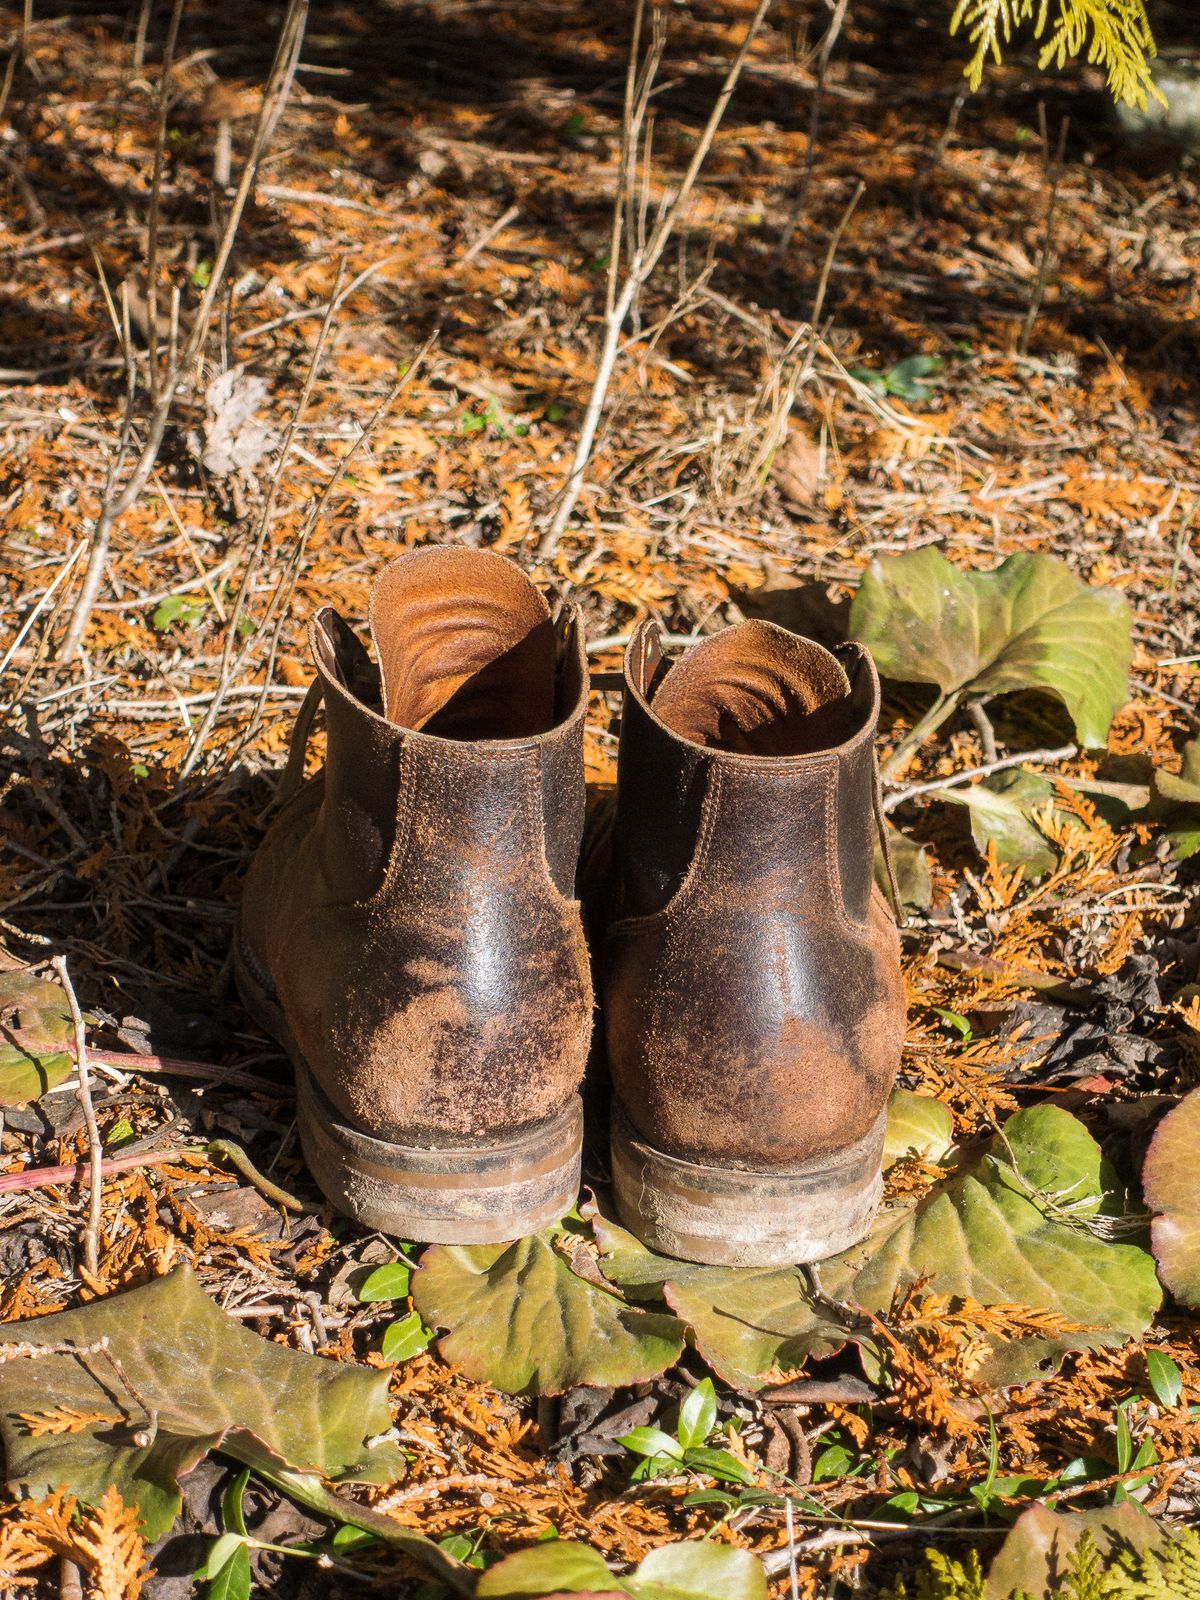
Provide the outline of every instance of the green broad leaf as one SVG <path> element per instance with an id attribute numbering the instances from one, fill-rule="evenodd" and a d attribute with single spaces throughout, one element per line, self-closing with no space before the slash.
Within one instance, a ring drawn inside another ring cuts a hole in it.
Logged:
<path id="1" fill-rule="evenodd" d="M 432 1333 L 424 1324 L 419 1313 L 414 1311 L 389 1325 L 384 1334 L 380 1352 L 386 1361 L 398 1363 L 426 1350 L 432 1339 Z"/>
<path id="2" fill-rule="evenodd" d="M 726 1449 L 697 1446 L 687 1450 L 684 1455 L 684 1465 L 687 1469 L 696 1471 L 720 1480 L 749 1486 L 755 1484 L 755 1475 L 745 1462 L 739 1459 Z"/>
<path id="3" fill-rule="evenodd" d="M 535 1597 L 570 1594 L 603 1597 L 607 1600 L 623 1600 L 629 1591 L 619 1586 L 617 1578 L 597 1551 L 578 1542 L 560 1539 L 521 1550 L 503 1559 L 480 1576 L 476 1590 L 477 1600 L 530 1600 Z"/>
<path id="4" fill-rule="evenodd" d="M 717 1402 L 715 1390 L 711 1379 L 705 1377 L 687 1396 L 680 1408 L 677 1433 L 680 1444 L 686 1449 L 702 1446 L 715 1426 L 717 1418 Z"/>
<path id="5" fill-rule="evenodd" d="M 1157 1401 L 1165 1408 L 1172 1409 L 1179 1403 L 1183 1388 L 1182 1372 L 1176 1362 L 1167 1354 L 1155 1349 L 1148 1349 L 1145 1354 L 1148 1380 Z"/>
<path id="6" fill-rule="evenodd" d="M 1200 1307 L 1200 1185 L 1197 1181 L 1197 1153 L 1200 1148 L 1200 1089 L 1193 1090 L 1159 1123 L 1146 1155 L 1142 1177 L 1145 1202 L 1155 1214 L 1151 1230 L 1152 1246 L 1162 1281 L 1181 1304 Z"/>
<path id="7" fill-rule="evenodd" d="M 932 546 L 873 561 L 865 573 L 851 608 L 850 633 L 871 649 L 881 673 L 896 680 L 936 684 L 944 697 L 1038 689 L 1057 695 L 1071 715 L 1079 741 L 1090 749 L 1104 746 L 1114 714 L 1127 700 L 1132 645 L 1128 604 L 1115 591 L 1085 586 L 1064 563 L 1050 556 L 1020 553 L 1008 557 L 994 572 L 960 571 Z"/>
<path id="8" fill-rule="evenodd" d="M 956 1169 L 927 1194 L 884 1211 L 863 1243 L 818 1266 L 822 1298 L 813 1298 L 802 1269 L 735 1269 L 688 1265 L 658 1256 L 589 1207 L 605 1274 L 632 1298 L 662 1298 L 688 1325 L 698 1351 L 720 1378 L 742 1388 L 758 1388 L 813 1356 L 827 1355 L 849 1340 L 871 1345 L 852 1315 L 840 1316 L 838 1303 L 884 1314 L 898 1292 L 923 1279 L 929 1292 L 1049 1312 L 1060 1325 L 1039 1338 L 991 1339 L 991 1353 L 977 1369 L 981 1389 L 1027 1381 L 1055 1367 L 1067 1351 L 1120 1343 L 1145 1331 L 1162 1300 L 1151 1255 L 1136 1245 L 1108 1238 L 1123 1211 L 1115 1176 L 1083 1124 L 1057 1106 L 1041 1104 L 1014 1114 L 996 1140 L 969 1166 Z"/>
<path id="9" fill-rule="evenodd" d="M 916 909 L 927 909 L 932 901 L 932 882 L 927 849 L 896 828 L 889 821 L 885 826 L 889 852 L 901 904 Z M 877 840 L 874 849 L 874 880 L 886 895 L 889 891 L 887 869 L 881 846 Z"/>
<path id="10" fill-rule="evenodd" d="M 593 1600 L 693 1600 L 768 1600 L 768 1585 L 762 1564 L 753 1553 L 706 1541 L 685 1541 L 660 1547 L 649 1554 L 632 1574 L 620 1580 L 592 1548 L 564 1540 L 534 1546 L 507 1557 L 481 1575 L 476 1591 L 477 1600 L 535 1600 L 539 1597 L 586 1596 Z"/>
<path id="11" fill-rule="evenodd" d="M 1078 1512 L 1056 1512 L 1038 1504 L 1021 1513 L 989 1567 L 982 1600 L 1008 1600 L 1016 1592 L 1033 1600 L 1060 1600 L 1068 1558 L 1086 1532 L 1092 1538 L 1104 1563 L 1126 1550 L 1145 1551 L 1163 1547 L 1167 1540 L 1163 1532 L 1134 1502 L 1127 1501 L 1116 1507 Z"/>
<path id="12" fill-rule="evenodd" d="M 0 971 L 0 1107 L 21 1107 L 66 1080 L 73 1069 L 73 1055 L 67 1051 L 73 1039 L 73 1025 L 65 994 L 57 984 L 38 978 L 22 967 Z"/>
<path id="13" fill-rule="evenodd" d="M 930 354 L 915 354 L 896 362 L 888 371 L 884 380 L 886 392 L 907 400 L 922 402 L 930 398 L 931 386 L 925 380 L 941 371 L 943 363 L 940 357 Z"/>
<path id="14" fill-rule="evenodd" d="M 839 1349 L 848 1339 L 847 1327 L 809 1300 L 801 1268 L 732 1268 L 699 1266 L 656 1255 L 632 1235 L 591 1208 L 585 1207 L 602 1252 L 601 1269 L 632 1299 L 664 1299 L 690 1331 L 698 1352 L 721 1380 L 739 1389 L 757 1389 L 799 1368 L 810 1355 L 828 1355 Z"/>
<path id="15" fill-rule="evenodd" d="M 885 1170 L 903 1158 L 919 1158 L 933 1164 L 940 1161 L 954 1148 L 952 1115 L 948 1106 L 932 1097 L 896 1089 L 889 1100 L 885 1134 L 883 1164 Z"/>
<path id="16" fill-rule="evenodd" d="M 411 1266 L 403 1261 L 396 1261 L 377 1268 L 368 1275 L 358 1292 L 358 1297 L 361 1302 L 387 1301 L 405 1299 L 410 1292 Z"/>
<path id="17" fill-rule="evenodd" d="M 389 1443 L 371 1448 L 367 1440 L 391 1428 L 387 1371 L 361 1368 L 294 1352 L 256 1335 L 222 1312 L 203 1292 L 190 1268 L 181 1267 L 143 1287 L 69 1311 L 0 1327 L 0 1343 L 55 1348 L 56 1354 L 0 1361 L 0 1429 L 12 1491 L 37 1498 L 63 1485 L 87 1503 L 96 1503 L 111 1483 L 140 1512 L 149 1540 L 167 1532 L 180 1508 L 179 1477 L 215 1448 L 269 1474 L 285 1469 L 341 1481 L 391 1481 L 403 1474 L 401 1453 Z M 47 1413 L 62 1404 L 110 1418 L 78 1433 L 33 1437 L 20 1416 Z M 136 1403 L 98 1346 L 104 1339 L 137 1397 Z M 78 1347 L 80 1353 L 56 1353 L 62 1345 Z"/>
<path id="18" fill-rule="evenodd" d="M 1056 1366 L 1066 1351 L 1119 1343 L 1144 1331 L 1162 1301 L 1150 1254 L 1135 1244 L 1111 1242 L 1112 1219 L 1124 1214 L 1116 1177 L 1083 1123 L 1053 1104 L 1039 1104 L 1016 1113 L 976 1163 L 946 1180 L 911 1206 L 883 1214 L 862 1244 L 820 1267 L 825 1293 L 878 1312 L 886 1311 L 897 1292 L 923 1278 L 930 1292 L 1046 1311 L 1079 1328 L 1008 1341 L 992 1338 L 992 1352 L 977 1373 L 983 1387 L 1026 1381 Z"/>
<path id="19" fill-rule="evenodd" d="M 212 1542 L 208 1550 L 204 1562 L 193 1575 L 201 1581 L 214 1578 L 238 1550 L 244 1550 L 246 1545 L 246 1536 L 242 1533 L 234 1531 L 224 1533 Z"/>
<path id="20" fill-rule="evenodd" d="M 1046 779 L 1029 772 L 1015 769 L 999 773 L 979 784 L 931 790 L 931 797 L 968 808 L 972 837 L 982 856 L 987 854 L 989 845 L 994 846 L 997 860 L 1004 866 L 1024 865 L 1029 881 L 1044 876 L 1058 865 L 1059 854 L 1037 823 L 1052 805 L 1053 785 Z"/>
<path id="21" fill-rule="evenodd" d="M 249 1481 L 250 1473 L 248 1468 L 242 1470 L 224 1492 L 221 1501 L 222 1527 L 245 1538 L 247 1533 L 243 1509 L 243 1499 Z"/>
<path id="22" fill-rule="evenodd" d="M 1200 806 L 1200 739 L 1193 739 L 1184 746 L 1180 772 L 1156 771 L 1153 780 L 1153 788 L 1156 795 L 1163 800 L 1188 806 Z"/>
<path id="23" fill-rule="evenodd" d="M 673 1317 L 637 1308 L 576 1275 L 553 1247 L 556 1229 L 506 1245 L 430 1247 L 424 1254 L 411 1284 L 414 1304 L 428 1327 L 447 1330 L 437 1345 L 441 1355 L 472 1378 L 511 1393 L 559 1394 L 581 1383 L 617 1387 L 654 1377 L 678 1360 L 684 1344 L 684 1327 Z"/>
<path id="24" fill-rule="evenodd" d="M 663 1430 L 652 1426 L 639 1426 L 619 1437 L 616 1442 L 639 1456 L 650 1458 L 664 1456 L 681 1461 L 684 1453 L 683 1447 L 678 1441 Z"/>
<path id="25" fill-rule="evenodd" d="M 236 1548 L 222 1567 L 213 1575 L 208 1591 L 208 1600 L 249 1600 L 252 1580 L 252 1574 L 248 1549 L 244 1541 L 239 1541 Z"/>
<path id="26" fill-rule="evenodd" d="M 1155 808 L 1162 816 L 1172 855 L 1176 860 L 1186 859 L 1200 851 L 1200 739 L 1190 741 L 1184 748 L 1181 767 L 1178 773 L 1155 771 L 1152 785 Z"/>
<path id="27" fill-rule="evenodd" d="M 768 1600 L 768 1585 L 761 1561 L 750 1552 L 706 1541 L 683 1541 L 654 1549 L 640 1564 L 628 1585 L 630 1592 L 643 1600 Z"/>
<path id="28" fill-rule="evenodd" d="M 178 595 L 166 598 L 156 606 L 151 618 L 151 624 L 156 631 L 165 632 L 176 622 L 192 628 L 202 621 L 208 604 L 207 600 L 185 595 Z"/>

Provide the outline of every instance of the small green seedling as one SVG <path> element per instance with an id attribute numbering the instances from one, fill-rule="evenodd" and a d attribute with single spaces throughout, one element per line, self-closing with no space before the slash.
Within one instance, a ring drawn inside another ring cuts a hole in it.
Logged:
<path id="1" fill-rule="evenodd" d="M 386 1327 L 380 1351 L 386 1361 L 397 1363 L 424 1351 L 432 1340 L 433 1334 L 416 1311 L 412 1311 Z M 358 1297 L 364 1303 L 406 1300 L 409 1294 L 414 1263 L 406 1255 L 397 1260 L 379 1267 L 369 1274 L 359 1290 Z"/>
<path id="2" fill-rule="evenodd" d="M 852 368 L 850 376 L 876 394 L 893 396 L 916 402 L 926 402 L 930 397 L 933 388 L 926 380 L 939 373 L 943 365 L 941 357 L 931 354 L 916 354 L 900 360 L 881 374 L 865 367 Z"/>
<path id="3" fill-rule="evenodd" d="M 725 1449 L 707 1447 L 706 1442 L 717 1424 L 717 1401 L 712 1379 L 705 1378 L 690 1392 L 681 1407 L 674 1437 L 657 1427 L 636 1427 L 616 1441 L 642 1459 L 631 1475 L 632 1481 L 643 1481 L 669 1473 L 693 1471 L 727 1483 L 753 1484 L 753 1474 L 745 1463 Z"/>
<path id="4" fill-rule="evenodd" d="M 168 597 L 159 603 L 152 615 L 151 622 L 156 632 L 165 633 L 175 622 L 187 627 L 195 627 L 203 620 L 208 604 L 207 599 L 184 595 L 176 595 Z"/>

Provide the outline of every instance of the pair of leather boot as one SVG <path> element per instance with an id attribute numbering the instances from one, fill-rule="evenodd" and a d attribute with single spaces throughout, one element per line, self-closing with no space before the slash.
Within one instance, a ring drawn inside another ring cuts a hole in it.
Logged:
<path id="1" fill-rule="evenodd" d="M 333 610 L 322 610 L 310 627 L 317 677 L 297 723 L 280 812 L 249 869 L 236 940 L 235 969 L 247 1008 L 288 1047 L 297 1071 L 299 1135 L 310 1169 L 333 1205 L 370 1226 L 410 1240 L 491 1243 L 532 1233 L 561 1217 L 578 1199 L 583 1116 L 579 1093 L 593 1033 L 593 962 L 612 1085 L 612 1178 L 622 1221 L 652 1247 L 687 1259 L 742 1265 L 818 1260 L 862 1236 L 877 1202 L 885 1104 L 898 1062 L 905 1018 L 896 929 L 873 879 L 877 675 L 866 651 L 852 644 L 834 654 L 771 623 L 743 622 L 697 644 L 670 665 L 653 622 L 638 628 L 626 655 L 616 808 L 588 837 L 587 893 L 591 956 L 575 887 L 584 831 L 583 734 L 589 680 L 581 620 L 572 606 L 556 616 L 520 569 L 489 552 L 430 547 L 399 557 L 377 580 L 369 613 L 376 663 Z M 328 745 L 323 774 L 301 781 L 312 713 L 323 702 Z"/>

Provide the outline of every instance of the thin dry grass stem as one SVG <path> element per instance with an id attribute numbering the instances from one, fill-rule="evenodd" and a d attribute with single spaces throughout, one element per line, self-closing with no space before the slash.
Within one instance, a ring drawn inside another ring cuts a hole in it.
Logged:
<path id="1" fill-rule="evenodd" d="M 1029 304 L 1022 326 L 1017 347 L 1020 357 L 1027 356 L 1030 343 L 1049 281 L 1054 258 L 1054 228 L 1057 218 L 1060 189 L 1065 169 L 1065 154 L 1070 118 L 1064 117 L 1060 125 L 1056 151 L 1051 155 L 1045 105 L 1043 101 L 1039 106 L 1039 124 L 1045 161 L 1051 172 L 1051 180 L 1043 242 Z"/>
<path id="2" fill-rule="evenodd" d="M 818 148 L 827 74 L 832 54 L 842 30 L 850 0 L 834 0 L 833 15 L 816 52 L 816 68 L 809 123 L 805 164 L 793 206 L 780 236 L 776 257 L 781 263 L 790 248 L 797 226 L 805 214 Z"/>
<path id="3" fill-rule="evenodd" d="M 235 659 L 234 652 L 240 636 L 240 626 L 246 614 L 246 605 L 265 550 L 281 483 L 298 430 L 306 414 L 337 312 L 343 302 L 342 283 L 345 270 L 345 259 L 339 259 L 332 288 L 300 395 L 288 421 L 268 489 L 259 512 L 253 542 L 242 575 L 225 632 L 217 686 L 206 712 L 192 737 L 181 775 L 185 778 L 193 767 L 215 723 L 221 708 L 238 673 L 250 655 L 250 644 L 244 644 Z"/>
<path id="4" fill-rule="evenodd" d="M 416 354 L 403 375 L 364 424 L 327 479 L 320 494 L 311 505 L 291 550 L 282 579 L 275 587 L 259 627 L 248 638 L 232 667 L 229 682 L 234 681 L 246 667 L 261 635 L 270 626 L 268 654 L 257 702 L 247 728 L 227 758 L 227 765 L 254 735 L 261 721 L 267 698 L 281 631 L 292 599 L 311 535 L 320 522 L 331 497 L 356 455 L 418 372 L 438 336 L 435 330 Z M 180 777 L 185 778 L 193 771 L 214 725 L 224 694 L 217 691 L 193 740 L 180 772 Z"/>
<path id="5" fill-rule="evenodd" d="M 740 48 L 728 72 L 680 185 L 671 200 L 664 203 L 649 237 L 633 248 L 622 289 L 611 294 L 612 305 L 605 318 L 605 335 L 570 472 L 549 525 L 536 551 L 543 561 L 554 553 L 581 491 L 619 351 L 622 332 L 639 295 L 655 269 L 683 213 L 754 42 L 770 8 L 771 0 L 759 0 Z M 622 149 L 630 162 L 642 132 L 637 123 L 623 138 Z M 623 171 L 614 205 L 623 210 L 629 194 Z M 631 49 L 635 56 L 639 50 L 642 10 L 638 7 Z M 646 79 L 646 90 L 633 112 L 644 122 L 650 84 Z M 614 221 L 614 237 L 619 238 L 618 225 Z M 648 180 L 649 158 L 644 165 Z M 632 97 L 627 90 L 627 108 Z"/>
<path id="6" fill-rule="evenodd" d="M 978 766 L 957 772 L 949 776 L 906 786 L 884 798 L 882 809 L 887 814 L 911 800 L 920 796 L 970 784 L 1003 771 L 1022 766 L 1056 765 L 1074 758 L 1079 752 L 1077 745 L 1069 744 L 1057 748 L 1028 751 L 1011 756 L 995 759 Z"/>
<path id="7" fill-rule="evenodd" d="M 84 1264 L 89 1279 L 94 1284 L 98 1276 L 102 1194 L 102 1145 L 91 1093 L 85 1023 L 69 972 L 65 955 L 56 955 L 52 962 L 66 996 L 74 1030 L 75 1060 L 78 1077 L 78 1097 L 86 1124 L 90 1178 L 88 1219 L 84 1239 Z"/>
<path id="8" fill-rule="evenodd" d="M 244 209 L 253 189 L 259 167 L 294 80 L 307 18 L 308 0 L 290 0 L 267 84 L 251 147 L 219 241 L 211 271 L 181 354 L 172 350 L 149 417 L 142 449 L 122 488 L 116 492 L 115 481 L 108 486 L 91 537 L 91 549 L 82 584 L 58 657 L 68 663 L 78 654 L 103 580 L 114 526 L 136 502 L 155 465 L 176 395 L 200 355 L 223 283 Z M 132 434 L 132 398 L 126 408 L 123 433 Z"/>

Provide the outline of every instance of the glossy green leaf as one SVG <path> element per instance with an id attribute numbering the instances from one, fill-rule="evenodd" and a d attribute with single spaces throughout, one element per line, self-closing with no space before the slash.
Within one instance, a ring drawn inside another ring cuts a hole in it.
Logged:
<path id="1" fill-rule="evenodd" d="M 478 1381 L 490 1383 L 509 1393 L 560 1393 L 579 1384 L 618 1386 L 645 1380 L 668 1368 L 683 1351 L 684 1329 L 676 1318 L 640 1309 L 575 1274 L 552 1245 L 553 1231 L 507 1245 L 431 1247 L 425 1253 L 411 1283 L 414 1303 L 427 1326 L 448 1330 L 437 1346 L 444 1358 Z"/>
<path id="2" fill-rule="evenodd" d="M 686 1449 L 703 1445 L 714 1428 L 717 1417 L 717 1403 L 715 1391 L 711 1379 L 705 1378 L 689 1393 L 680 1408 L 677 1433 L 680 1442 Z"/>
<path id="3" fill-rule="evenodd" d="M 651 1426 L 639 1426 L 618 1437 L 617 1442 L 636 1455 L 649 1458 L 666 1456 L 682 1461 L 683 1447 L 679 1441 L 661 1429 Z"/>
<path id="4" fill-rule="evenodd" d="M 902 1158 L 919 1158 L 931 1163 L 937 1163 L 953 1149 L 953 1119 L 949 1106 L 931 1097 L 901 1089 L 894 1091 L 889 1101 L 885 1134 L 883 1164 L 885 1170 Z"/>
<path id="5" fill-rule="evenodd" d="M 1116 592 L 1084 585 L 1063 562 L 1046 555 L 1017 553 L 990 572 L 960 571 L 931 545 L 896 556 L 876 558 L 868 567 L 851 608 L 850 633 L 869 646 L 883 675 L 900 680 L 936 684 L 944 696 L 1042 689 L 1059 697 L 1070 712 L 1080 742 L 1088 747 L 1103 747 L 1114 715 L 1127 699 L 1131 646 L 1130 619 L 1127 602 Z"/>
<path id="6" fill-rule="evenodd" d="M 391 1301 L 406 1298 L 410 1292 L 411 1268 L 405 1261 L 396 1261 L 378 1267 L 368 1275 L 358 1292 L 358 1299 L 363 1302 Z"/>
<path id="7" fill-rule="evenodd" d="M 506 1558 L 481 1575 L 476 1592 L 478 1600 L 536 1600 L 540 1597 L 588 1596 L 595 1600 L 620 1600 L 631 1595 L 637 1600 L 768 1600 L 768 1586 L 762 1563 L 750 1552 L 712 1542 L 694 1540 L 665 1545 L 651 1552 L 631 1575 L 619 1579 L 594 1549 L 580 1544 L 559 1540 L 522 1550 Z"/>
<path id="8" fill-rule="evenodd" d="M 1183 1378 L 1180 1368 L 1170 1356 L 1156 1349 L 1148 1349 L 1145 1355 L 1148 1380 L 1155 1397 L 1161 1405 L 1171 1410 L 1179 1403 L 1183 1388 Z"/>
<path id="9" fill-rule="evenodd" d="M 216 1538 L 208 1548 L 204 1561 L 194 1574 L 197 1579 L 205 1580 L 214 1578 L 238 1550 L 245 1548 L 246 1538 L 244 1532 L 229 1531 Z"/>
<path id="10" fill-rule="evenodd" d="M 698 1352 L 726 1382 L 753 1389 L 853 1338 L 863 1343 L 862 1329 L 839 1317 L 837 1301 L 884 1313 L 899 1290 L 924 1279 L 928 1292 L 1047 1311 L 1078 1329 L 1050 1331 L 1045 1338 L 992 1339 L 992 1353 L 977 1370 L 981 1386 L 997 1386 L 1026 1381 L 1055 1366 L 1067 1350 L 1119 1343 L 1144 1331 L 1162 1300 L 1151 1255 L 1135 1244 L 1112 1241 L 1110 1218 L 1123 1212 L 1116 1179 L 1084 1125 L 1059 1107 L 1043 1104 L 1014 1114 L 997 1140 L 970 1166 L 953 1172 L 924 1196 L 884 1211 L 863 1243 L 818 1267 L 824 1299 L 812 1298 L 802 1269 L 732 1269 L 681 1264 L 652 1253 L 624 1230 L 592 1213 L 605 1271 L 632 1298 L 663 1298 L 690 1327 Z"/>
<path id="11" fill-rule="evenodd" d="M 722 1481 L 750 1485 L 755 1482 L 755 1474 L 746 1464 L 726 1449 L 698 1446 L 685 1451 L 684 1465 L 687 1469 L 708 1475 Z"/>
<path id="12" fill-rule="evenodd" d="M 142 1287 L 71 1311 L 0 1327 L 0 1343 L 76 1347 L 93 1352 L 0 1361 L 0 1423 L 10 1484 L 35 1498 L 64 1485 L 86 1502 L 95 1502 L 114 1483 L 127 1504 L 137 1505 L 151 1539 L 168 1530 L 180 1506 L 177 1478 L 217 1446 L 251 1466 L 286 1467 L 330 1479 L 375 1481 L 402 1475 L 401 1456 L 392 1444 L 370 1447 L 366 1440 L 391 1428 L 387 1371 L 360 1368 L 294 1352 L 256 1335 L 220 1310 L 203 1292 L 189 1268 L 183 1267 Z M 48 1412 L 62 1404 L 115 1419 L 76 1433 L 32 1437 L 20 1415 Z M 104 1338 L 138 1397 L 136 1405 L 97 1346 Z"/>
<path id="13" fill-rule="evenodd" d="M 933 798 L 968 808 L 973 841 L 983 856 L 991 845 L 1000 864 L 1007 866 L 1024 865 L 1027 880 L 1040 878 L 1055 868 L 1060 856 L 1039 825 L 1052 801 L 1053 785 L 1046 779 L 1026 771 L 1008 770 L 978 784 L 943 788 L 931 792 Z"/>
<path id="14" fill-rule="evenodd" d="M 1197 1154 L 1200 1149 L 1200 1089 L 1193 1090 L 1159 1123 L 1148 1150 L 1143 1169 L 1143 1193 L 1147 1204 L 1156 1215 L 1152 1224 L 1152 1246 L 1163 1282 L 1179 1302 L 1191 1306 L 1200 1306 L 1200 1183 L 1197 1179 Z"/>
<path id="15" fill-rule="evenodd" d="M 1031 1600 L 1059 1600 L 1068 1557 L 1085 1533 L 1089 1533 L 1103 1559 L 1127 1549 L 1140 1551 L 1162 1547 L 1165 1537 L 1154 1521 L 1129 1500 L 1117 1507 L 1077 1512 L 1057 1512 L 1040 1505 L 1029 1508 L 1018 1518 L 992 1562 L 983 1591 L 984 1600 L 1009 1600 L 1014 1593 L 1024 1594 Z"/>
<path id="16" fill-rule="evenodd" d="M 0 971 L 0 1107 L 14 1107 L 26 1104 L 64 1081 L 73 1069 L 73 1058 L 68 1049 L 73 1037 L 73 1025 L 65 995 L 57 984 L 38 978 L 22 967 Z"/>
<path id="17" fill-rule="evenodd" d="M 248 1548 L 244 1542 L 238 1541 L 237 1546 L 222 1567 L 213 1576 L 208 1591 L 208 1600 L 249 1600 L 252 1578 Z"/>
<path id="18" fill-rule="evenodd" d="M 414 1311 L 389 1325 L 384 1334 L 381 1347 L 381 1354 L 386 1361 L 397 1363 L 408 1359 L 426 1350 L 432 1338 L 432 1332 L 426 1328 L 419 1313 Z"/>

